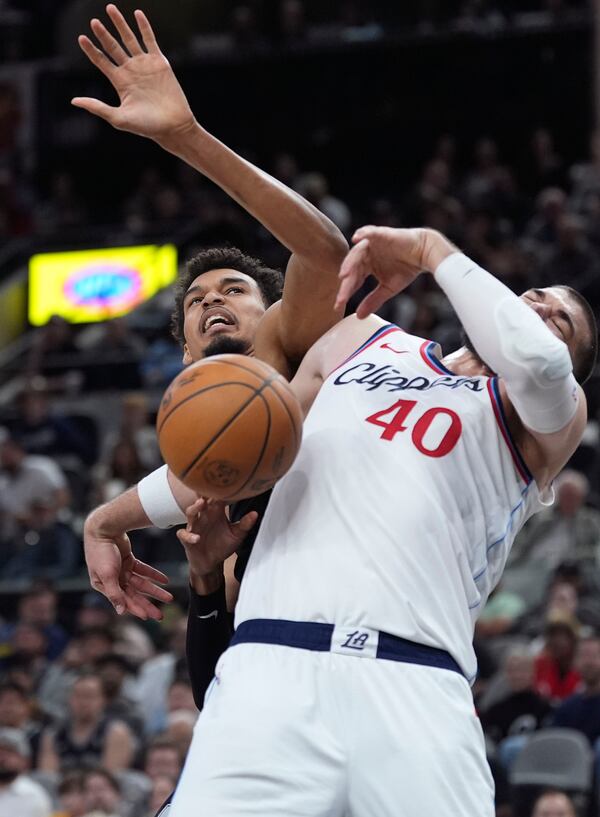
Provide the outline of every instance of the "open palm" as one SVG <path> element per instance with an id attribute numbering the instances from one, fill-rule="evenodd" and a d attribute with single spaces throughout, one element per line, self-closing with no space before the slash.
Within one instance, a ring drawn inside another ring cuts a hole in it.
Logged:
<path id="1" fill-rule="evenodd" d="M 193 126 L 195 120 L 183 91 L 167 59 L 161 52 L 150 24 L 143 12 L 136 9 L 135 16 L 139 31 L 139 37 L 134 33 L 117 7 L 111 3 L 107 8 L 107 12 L 119 35 L 120 41 L 114 37 L 99 19 L 91 20 L 91 28 L 102 48 L 95 46 L 89 37 L 82 35 L 78 38 L 79 45 L 88 58 L 109 80 L 118 94 L 120 101 L 120 106 L 110 106 L 97 99 L 86 97 L 77 97 L 72 100 L 72 104 L 100 117 L 117 129 L 158 140 L 165 135 L 181 131 Z"/>

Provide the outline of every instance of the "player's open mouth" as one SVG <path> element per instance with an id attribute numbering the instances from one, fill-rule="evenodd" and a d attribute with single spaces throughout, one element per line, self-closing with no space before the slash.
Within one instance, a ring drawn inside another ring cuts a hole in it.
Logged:
<path id="1" fill-rule="evenodd" d="M 236 322 L 234 316 L 227 310 L 221 307 L 208 309 L 202 318 L 201 327 L 202 334 L 215 334 L 226 329 L 228 327 L 235 326 Z"/>

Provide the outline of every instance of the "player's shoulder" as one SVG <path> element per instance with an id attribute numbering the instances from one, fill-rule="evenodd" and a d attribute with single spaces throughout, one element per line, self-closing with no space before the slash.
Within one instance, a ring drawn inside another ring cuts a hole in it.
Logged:
<path id="1" fill-rule="evenodd" d="M 352 354 L 375 334 L 389 324 L 376 315 L 371 315 L 364 319 L 359 319 L 353 314 L 345 318 L 328 331 L 313 348 L 318 347 L 319 357 L 322 363 L 322 369 L 324 376 L 339 364 L 343 360 Z"/>

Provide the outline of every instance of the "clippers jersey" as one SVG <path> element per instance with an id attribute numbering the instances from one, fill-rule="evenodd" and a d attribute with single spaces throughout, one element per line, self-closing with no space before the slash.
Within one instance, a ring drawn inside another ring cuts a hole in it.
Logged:
<path id="1" fill-rule="evenodd" d="M 457 376 L 438 360 L 439 346 L 386 324 L 326 378 L 306 419 L 302 445 L 294 465 L 274 489 L 247 567 L 236 611 L 236 623 L 257 618 L 315 621 L 378 630 L 449 651 L 471 681 L 477 672 L 472 643 L 474 623 L 489 594 L 499 580 L 514 538 L 525 521 L 544 504 L 536 485 L 511 438 L 500 401 L 497 378 Z"/>

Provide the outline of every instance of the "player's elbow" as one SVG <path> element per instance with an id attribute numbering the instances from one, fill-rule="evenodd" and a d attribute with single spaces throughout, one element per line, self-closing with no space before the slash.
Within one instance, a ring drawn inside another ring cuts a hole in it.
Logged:
<path id="1" fill-rule="evenodd" d="M 315 248 L 318 251 L 320 267 L 333 268 L 338 271 L 349 249 L 348 243 L 341 231 L 334 223 L 327 219 L 326 224 L 326 229 L 324 230 L 320 240 Z"/>

